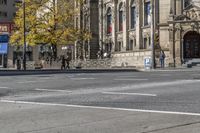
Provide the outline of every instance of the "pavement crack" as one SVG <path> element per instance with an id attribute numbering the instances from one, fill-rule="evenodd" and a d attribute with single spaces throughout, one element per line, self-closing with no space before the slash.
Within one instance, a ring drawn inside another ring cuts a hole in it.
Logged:
<path id="1" fill-rule="evenodd" d="M 193 122 L 182 124 L 180 124 L 176 125 L 163 128 L 151 130 L 149 131 L 140 132 L 143 133 L 151 133 L 160 131 L 165 130 L 176 128 L 187 126 L 194 125 L 195 124 L 199 124 L 200 122 L 200 121 L 195 121 L 197 122 Z"/>

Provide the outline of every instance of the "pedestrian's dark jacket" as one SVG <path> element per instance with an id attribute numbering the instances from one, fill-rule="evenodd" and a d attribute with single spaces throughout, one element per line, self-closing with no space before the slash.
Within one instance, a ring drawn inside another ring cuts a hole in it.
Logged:
<path id="1" fill-rule="evenodd" d="M 63 56 L 61 59 L 61 63 L 64 64 L 65 64 L 65 58 Z"/>
<path id="2" fill-rule="evenodd" d="M 165 59 L 165 55 L 162 51 L 160 54 L 160 58 L 161 60 Z"/>

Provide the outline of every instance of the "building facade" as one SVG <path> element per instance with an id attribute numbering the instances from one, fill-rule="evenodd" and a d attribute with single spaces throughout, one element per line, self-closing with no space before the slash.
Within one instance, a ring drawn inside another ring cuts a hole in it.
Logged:
<path id="1" fill-rule="evenodd" d="M 75 46 L 76 56 L 75 54 L 76 59 L 85 59 L 83 60 L 92 59 L 97 59 L 97 54 L 99 50 L 99 24 L 98 26 L 99 19 L 98 0 L 85 0 L 84 2 L 80 4 L 75 2 L 75 8 L 78 9 L 79 12 L 78 13 L 75 17 L 75 27 L 82 30 L 83 32 L 86 31 L 90 33 L 91 33 L 91 39 L 85 40 L 83 39 L 85 38 L 80 38 L 80 39 L 76 41 Z"/>
<path id="2" fill-rule="evenodd" d="M 152 53 L 154 52 L 155 63 L 156 67 L 160 67 L 159 60 L 159 55 L 161 50 L 165 52 L 166 57 L 165 62 L 165 66 L 180 66 L 186 63 L 191 63 L 197 61 L 198 58 L 200 58 L 200 37 L 199 33 L 200 19 L 200 2 L 197 0 L 155 0 L 153 14 L 154 12 L 154 20 L 152 23 L 151 15 L 152 9 L 151 5 L 152 5 L 151 0 L 99 0 L 99 34 L 99 42 L 100 48 L 112 58 L 112 65 L 117 66 L 129 66 L 144 67 L 144 58 L 148 57 L 152 57 Z M 154 26 L 154 37 L 155 38 L 151 38 L 151 22 Z M 154 45 L 152 48 L 152 39 L 154 40 Z"/>
<path id="3" fill-rule="evenodd" d="M 22 0 L 0 0 L 0 68 L 12 68 L 16 67 L 17 60 L 20 59 L 20 63 L 22 63 L 23 57 L 23 47 L 19 46 L 12 46 L 9 42 L 10 34 L 11 36 L 13 29 L 14 31 L 14 21 L 13 21 L 17 11 L 16 4 L 22 3 Z M 37 50 L 38 53 L 38 48 L 33 49 L 32 47 L 27 46 L 26 51 L 26 56 L 27 62 L 32 62 L 33 60 L 38 58 L 38 54 L 35 54 Z"/>
<path id="4" fill-rule="evenodd" d="M 112 58 L 112 66 L 125 66 L 129 67 L 131 66 L 135 66 L 139 67 L 144 65 L 144 57 L 151 57 L 152 46 L 151 45 L 151 4 L 150 0 L 99 0 L 99 7 L 100 16 L 99 20 L 100 34 L 100 43 L 99 41 L 100 48 L 103 52 L 103 58 Z M 159 1 L 156 0 L 155 3 L 156 8 L 155 13 L 155 27 L 158 28 L 159 15 L 158 8 Z"/>
<path id="5" fill-rule="evenodd" d="M 17 68 L 17 64 L 20 63 L 20 69 L 22 69 L 23 57 L 24 50 L 23 48 L 23 44 L 20 46 L 14 46 L 10 44 L 9 43 L 9 37 L 12 33 L 14 27 L 14 23 L 13 20 L 15 16 L 17 10 L 15 4 L 16 6 L 16 3 L 20 4 L 21 3 L 22 5 L 22 0 L 0 0 L 0 68 L 4 67 L 5 68 Z M 31 46 L 30 47 L 28 43 L 26 43 L 26 59 L 27 69 L 32 69 L 36 66 L 33 65 L 37 65 L 37 66 L 41 64 L 42 61 L 44 67 L 48 68 L 53 67 L 60 67 L 60 62 L 58 62 L 60 56 L 62 55 L 69 56 L 70 58 L 74 58 L 71 56 L 73 52 L 72 49 L 73 46 L 71 45 L 66 46 L 66 45 L 61 46 L 57 46 L 57 57 L 59 58 L 53 58 L 53 54 L 52 46 L 50 45 L 45 45 L 43 44 L 35 46 Z M 3 13 L 7 15 L 2 16 L 1 17 L 1 12 L 5 12 Z M 57 4 L 57 0 L 54 0 L 56 4 Z"/>
<path id="6" fill-rule="evenodd" d="M 72 49 L 73 59 L 80 59 L 91 60 L 95 59 L 108 61 L 110 62 L 109 67 L 144 67 L 144 59 L 152 56 L 154 50 L 154 55 L 156 67 L 160 67 L 159 56 L 160 51 L 163 50 L 166 56 L 165 61 L 165 66 L 181 66 L 185 64 L 190 65 L 200 62 L 200 5 L 199 0 L 154 0 L 154 18 L 153 23 L 151 17 L 152 9 L 151 5 L 153 0 L 85 0 L 82 5 L 75 3 L 75 7 L 80 12 L 75 16 L 74 23 L 77 28 L 91 32 L 91 39 L 86 40 L 82 39 L 76 41 L 75 46 L 76 47 L 70 46 Z M 12 20 L 16 10 L 14 4 L 14 0 L 0 0 L 0 32 L 9 34 L 12 28 Z M 0 53 L 0 67 L 5 66 L 14 67 L 17 56 L 22 56 L 23 48 L 8 46 L 8 53 Z M 31 61 L 36 61 L 41 59 L 41 57 L 51 55 L 51 47 L 39 47 L 35 48 L 27 47 L 27 59 Z M 151 38 L 151 34 L 152 30 L 150 25 L 154 24 L 154 38 Z M 63 46 L 58 53 L 65 52 L 68 48 Z M 154 45 L 151 44 L 153 40 Z"/>
<path id="7" fill-rule="evenodd" d="M 169 31 L 169 44 L 170 44 L 169 48 L 170 54 L 170 58 L 172 63 L 178 65 L 185 64 L 191 66 L 189 65 L 197 64 L 199 63 L 200 55 L 200 28 L 199 30 L 200 22 L 200 1 L 198 0 L 189 0 L 175 1 L 171 0 L 171 5 L 170 16 L 169 18 L 167 27 Z"/>
<path id="8" fill-rule="evenodd" d="M 13 19 L 16 13 L 16 9 L 15 5 L 16 1 L 20 1 L 18 0 L 0 0 L 0 22 L 12 22 Z"/>
<path id="9" fill-rule="evenodd" d="M 13 18 L 15 17 L 16 11 L 17 10 L 15 6 L 17 0 L 0 0 L 0 67 L 7 67 L 10 55 L 9 57 L 9 47 L 10 47 L 8 43 L 9 41 L 9 36 L 11 32 L 13 29 Z"/>
<path id="10" fill-rule="evenodd" d="M 200 59 L 200 37 L 199 33 L 200 15 L 200 4 L 199 0 L 154 0 L 154 5 L 155 9 L 153 10 L 154 16 L 154 20 L 152 23 L 151 16 L 151 0 L 99 0 L 99 46 L 104 58 L 111 58 L 112 62 L 112 66 L 128 66 L 144 67 L 144 58 L 152 56 L 152 50 L 154 53 L 156 67 L 160 67 L 159 60 L 159 54 L 162 49 L 166 56 L 165 62 L 165 66 L 180 66 L 186 63 L 190 62 L 194 62 Z M 151 23 L 155 24 L 154 25 L 154 38 L 151 38 Z M 154 46 L 152 46 L 152 39 L 154 39 Z"/>

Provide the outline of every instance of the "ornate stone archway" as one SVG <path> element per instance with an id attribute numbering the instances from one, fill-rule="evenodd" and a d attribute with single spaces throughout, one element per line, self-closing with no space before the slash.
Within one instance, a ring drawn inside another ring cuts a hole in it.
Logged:
<path id="1" fill-rule="evenodd" d="M 198 32 L 194 31 L 190 31 L 188 32 L 184 35 L 183 42 L 183 57 L 186 59 L 196 58 L 200 58 L 200 34 Z"/>

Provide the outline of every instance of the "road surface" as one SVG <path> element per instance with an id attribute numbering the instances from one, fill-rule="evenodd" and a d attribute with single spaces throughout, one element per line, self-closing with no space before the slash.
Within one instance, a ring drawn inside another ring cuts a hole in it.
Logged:
<path id="1" fill-rule="evenodd" d="M 0 133 L 190 133 L 199 133 L 200 129 L 200 72 L 196 71 L 181 72 L 169 71 L 164 72 L 148 72 L 102 73 L 56 74 L 47 75 L 17 76 L 8 76 L 0 77 Z"/>

